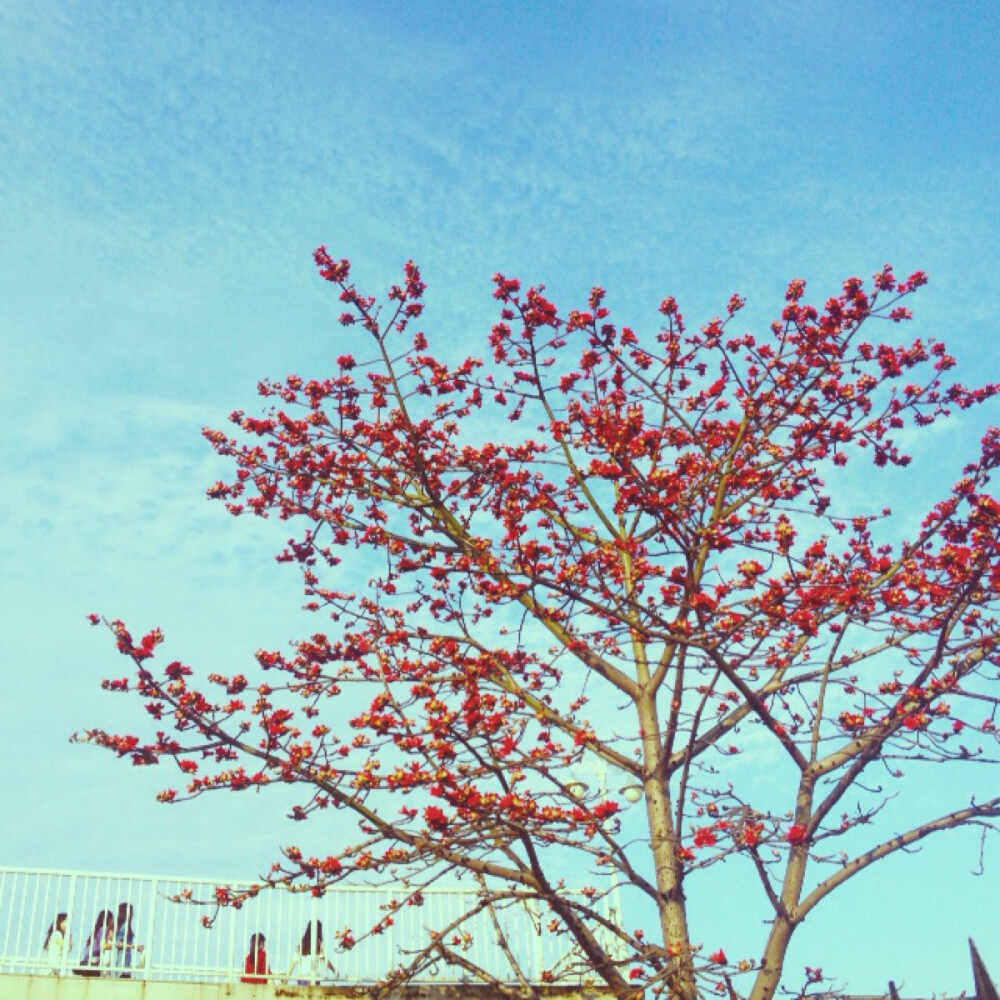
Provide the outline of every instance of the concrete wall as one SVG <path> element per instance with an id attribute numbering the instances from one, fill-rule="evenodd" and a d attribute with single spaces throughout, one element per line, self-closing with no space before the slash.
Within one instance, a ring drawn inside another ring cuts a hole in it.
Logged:
<path id="1" fill-rule="evenodd" d="M 367 996 L 365 987 L 335 986 L 297 987 L 284 984 L 217 984 L 48 976 L 0 974 L 0 1000 L 224 1000 L 275 1000 L 279 998 L 300 998 L 304 1000 L 318 1000 L 322 998 L 343 998 L 347 1000 L 358 1000 Z M 497 1000 L 497 992 L 481 984 L 416 984 L 401 988 L 392 995 L 397 1000 Z M 610 995 L 597 990 L 542 987 L 544 997 L 554 1000 L 609 1000 Z"/>
<path id="2" fill-rule="evenodd" d="M 5 1000 L 223 1000 L 272 1000 L 277 994 L 273 985 L 184 983 L 113 979 L 2 974 L 0 978 L 0 999 Z"/>

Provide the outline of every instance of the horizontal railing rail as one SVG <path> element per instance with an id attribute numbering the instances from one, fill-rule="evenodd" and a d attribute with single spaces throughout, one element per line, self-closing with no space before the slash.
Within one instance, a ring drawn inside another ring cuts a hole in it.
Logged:
<path id="1" fill-rule="evenodd" d="M 240 895 L 253 885 L 223 880 L 8 868 L 0 868 L 0 973 L 111 976 L 178 981 L 235 982 L 247 975 L 281 982 L 368 983 L 381 979 L 392 969 L 404 965 L 442 929 L 454 925 L 444 941 L 451 950 L 502 982 L 519 979 L 508 958 L 508 949 L 526 979 L 539 982 L 544 971 L 565 968 L 575 955 L 564 936 L 549 933 L 536 913 L 520 902 L 490 912 L 484 909 L 461 921 L 481 900 L 477 889 L 459 886 L 423 890 L 419 905 L 407 904 L 405 890 L 365 886 L 333 886 L 320 894 L 267 888 L 238 906 L 214 906 L 218 894 Z M 460 982 L 470 978 L 459 965 L 441 963 L 416 975 L 421 981 Z M 63 949 L 43 947 L 48 926 L 60 912 L 66 914 Z M 266 958 L 246 967 L 252 936 L 261 934 Z M 309 956 L 300 956 L 303 935 L 309 934 Z M 322 927 L 323 961 L 318 960 L 317 932 Z M 96 927 L 104 913 L 111 932 Z M 507 948 L 501 947 L 496 929 L 499 923 Z"/>

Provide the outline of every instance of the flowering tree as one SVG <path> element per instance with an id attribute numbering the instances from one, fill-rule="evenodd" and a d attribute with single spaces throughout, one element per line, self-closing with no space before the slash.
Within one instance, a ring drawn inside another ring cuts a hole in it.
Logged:
<path id="1" fill-rule="evenodd" d="M 899 761 L 966 763 L 997 759 L 996 683 L 1000 654 L 1000 505 L 986 486 L 1000 458 L 1000 429 L 989 429 L 956 486 L 903 536 L 889 509 L 869 510 L 843 497 L 848 462 L 872 464 L 886 474 L 908 462 L 900 440 L 999 391 L 943 382 L 954 362 L 940 342 L 882 343 L 870 328 L 892 333 L 911 315 L 902 303 L 927 279 L 920 271 L 900 282 L 886 266 L 869 287 L 854 277 L 820 309 L 804 303 L 804 281 L 791 281 L 780 315 L 761 336 L 737 331 L 743 299 L 733 295 L 724 316 L 691 333 L 671 297 L 660 303 L 660 330 L 647 338 L 612 322 L 601 287 L 592 290 L 586 309 L 560 313 L 539 288 L 495 275 L 499 319 L 488 336 L 492 359 L 445 363 L 414 328 L 425 286 L 412 262 L 382 307 L 351 285 L 348 262 L 315 251 L 320 274 L 337 289 L 360 354 L 343 353 L 329 378 L 260 383 L 264 415 L 231 414 L 239 433 L 204 432 L 214 449 L 235 465 L 235 477 L 208 490 L 235 514 L 274 515 L 302 526 L 277 558 L 300 564 L 309 607 L 333 623 L 289 650 L 257 651 L 253 677 L 209 675 L 201 687 L 181 661 L 155 667 L 159 629 L 135 642 L 122 622 L 107 621 L 136 673 L 104 686 L 137 693 L 163 731 L 147 737 L 91 731 L 84 737 L 140 764 L 174 761 L 188 784 L 159 794 L 164 801 L 280 783 L 301 786 L 297 820 L 330 806 L 356 814 L 358 833 L 320 858 L 289 846 L 262 884 L 302 884 L 317 892 L 352 876 L 398 882 L 401 906 L 442 876 L 464 873 L 480 886 L 478 910 L 528 906 L 571 945 L 573 959 L 537 978 L 552 982 L 585 968 L 620 998 L 651 991 L 689 999 L 716 988 L 762 1000 L 775 994 L 792 934 L 818 903 L 869 865 L 942 830 L 997 821 L 1000 799 L 960 796 L 947 811 L 887 837 L 875 819 L 904 787 Z M 694 943 L 685 902 L 706 869 L 726 858 L 753 872 L 767 928 L 756 956 L 729 959 L 721 942 Z M 489 979 L 461 947 L 460 922 L 430 932 L 384 980 L 388 987 L 440 961 Z M 581 791 L 576 769 L 590 760 L 641 793 L 644 815 L 620 819 L 621 793 Z M 601 900 L 624 891 L 644 926 L 614 920 Z M 560 874 L 590 870 L 595 884 L 570 891 Z M 753 755 L 764 755 L 783 780 L 763 781 Z M 365 552 L 366 582 L 354 591 L 356 552 Z M 345 947 L 380 926 L 342 931 Z"/>

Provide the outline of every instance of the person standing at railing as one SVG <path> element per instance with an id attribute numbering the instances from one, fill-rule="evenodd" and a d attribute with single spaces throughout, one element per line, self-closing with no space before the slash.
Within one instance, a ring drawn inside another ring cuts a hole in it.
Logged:
<path id="1" fill-rule="evenodd" d="M 92 933 L 87 940 L 79 962 L 79 967 L 73 970 L 75 975 L 94 977 L 101 975 L 102 966 L 106 967 L 105 956 L 110 960 L 110 952 L 114 931 L 114 918 L 110 910 L 103 910 L 97 916 Z"/>
<path id="2" fill-rule="evenodd" d="M 271 973 L 268 964 L 265 946 L 266 940 L 264 935 L 259 932 L 251 936 L 248 953 L 244 960 L 244 975 L 240 977 L 242 982 L 249 983 L 266 983 Z"/>
<path id="3" fill-rule="evenodd" d="M 72 942 L 66 927 L 67 913 L 59 912 L 47 929 L 43 944 L 43 951 L 47 957 L 51 971 L 55 976 L 62 973 L 64 965 L 64 959 L 68 954 L 72 946 Z"/>
<path id="4" fill-rule="evenodd" d="M 293 956 L 287 977 L 290 982 L 294 976 L 296 985 L 314 985 L 327 978 L 326 973 L 330 972 L 330 978 L 336 978 L 335 969 L 325 957 L 323 946 L 322 923 L 317 920 L 314 924 L 311 920 L 307 925 L 301 941 Z"/>
<path id="5" fill-rule="evenodd" d="M 114 948 L 112 962 L 113 974 L 121 978 L 131 978 L 132 956 L 135 935 L 132 928 L 133 907 L 127 902 L 122 902 L 118 907 L 115 924 Z"/>

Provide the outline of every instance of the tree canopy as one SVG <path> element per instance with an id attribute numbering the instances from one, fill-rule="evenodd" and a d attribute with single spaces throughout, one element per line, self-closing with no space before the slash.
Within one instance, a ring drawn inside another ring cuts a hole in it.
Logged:
<path id="1" fill-rule="evenodd" d="M 417 327 L 426 287 L 412 261 L 381 304 L 352 285 L 349 263 L 316 250 L 319 273 L 339 295 L 348 345 L 327 377 L 261 381 L 262 414 L 232 413 L 233 431 L 205 430 L 209 443 L 236 471 L 207 490 L 234 514 L 278 518 L 298 527 L 278 559 L 300 565 L 308 606 L 328 623 L 290 649 L 260 650 L 244 675 L 203 677 L 178 659 L 159 666 L 159 629 L 135 641 L 123 622 L 106 620 L 135 673 L 104 685 L 138 695 L 150 720 L 133 735 L 91 730 L 84 737 L 142 765 L 173 760 L 185 779 L 159 796 L 173 802 L 218 790 L 294 784 L 301 792 L 293 817 L 323 819 L 328 808 L 355 814 L 357 831 L 318 857 L 289 846 L 255 891 L 280 882 L 321 890 L 348 878 L 398 883 L 399 905 L 420 903 L 420 890 L 460 873 L 480 885 L 480 910 L 526 909 L 571 947 L 571 958 L 539 979 L 593 976 L 619 997 L 655 993 L 689 998 L 718 989 L 763 1000 L 777 991 L 791 935 L 820 901 L 873 863 L 947 828 L 996 823 L 1000 801 L 958 782 L 952 806 L 898 832 L 889 815 L 909 789 L 900 762 L 995 763 L 1000 580 L 1000 507 L 988 484 L 1000 457 L 1000 428 L 988 429 L 957 483 L 911 523 L 865 501 L 864 478 L 908 464 L 907 445 L 937 421 L 997 395 L 997 384 L 970 388 L 947 380 L 955 361 L 938 340 L 897 341 L 924 273 L 898 279 L 887 265 L 868 284 L 853 276 L 820 307 L 807 304 L 804 280 L 791 280 L 777 319 L 757 334 L 741 328 L 743 299 L 734 294 L 721 317 L 689 330 L 673 297 L 662 300 L 654 333 L 615 324 L 598 286 L 582 308 L 561 312 L 540 287 L 494 275 L 498 319 L 488 334 L 488 357 L 448 360 Z M 705 870 L 726 859 L 747 866 L 759 886 L 760 952 L 743 957 L 696 946 L 687 904 Z M 383 980 L 387 988 L 441 962 L 482 977 L 452 926 L 432 929 Z M 592 763 L 606 777 L 585 791 L 578 774 Z M 624 789 L 641 801 L 623 823 Z M 349 928 L 342 946 L 378 928 Z M 606 903 L 622 897 L 629 922 Z"/>

